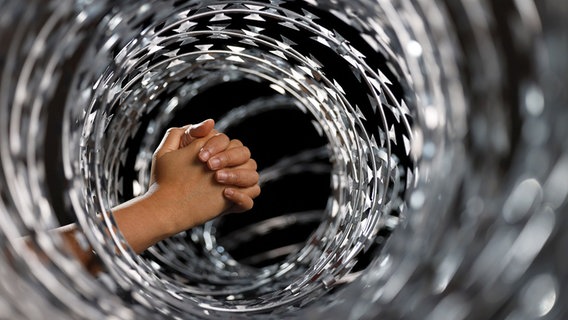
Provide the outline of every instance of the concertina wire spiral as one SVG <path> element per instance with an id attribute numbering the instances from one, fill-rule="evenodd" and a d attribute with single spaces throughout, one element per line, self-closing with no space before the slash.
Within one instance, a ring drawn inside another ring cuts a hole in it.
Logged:
<path id="1" fill-rule="evenodd" d="M 0 0 L 0 256 L 0 319 L 241 319 L 563 319 L 568 317 L 568 243 L 566 198 L 568 194 L 568 3 L 561 1 L 339 0 L 181 1 Z M 254 213 L 221 217 L 161 242 L 139 256 L 119 245 L 125 241 L 113 225 L 111 207 L 146 191 L 152 154 L 167 127 L 211 115 L 217 119 L 217 130 L 242 134 L 260 160 L 263 194 Z M 95 278 L 83 269 L 52 230 L 67 220 L 76 221 L 83 231 L 76 236 L 95 251 L 105 270 Z M 281 154 L 265 143 L 267 135 L 283 141 Z M 282 200 L 290 195 L 299 198 L 292 205 Z M 299 131 L 301 136 L 286 136 L 285 130 Z M 21 238 L 30 237 L 34 251 Z"/>

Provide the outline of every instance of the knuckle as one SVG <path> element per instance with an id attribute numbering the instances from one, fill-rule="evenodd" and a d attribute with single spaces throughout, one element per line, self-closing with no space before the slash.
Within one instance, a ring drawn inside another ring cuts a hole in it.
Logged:
<path id="1" fill-rule="evenodd" d="M 247 182 L 248 186 L 252 186 L 257 183 L 258 179 L 256 172 L 252 171 L 251 171 L 247 173 Z"/>
<path id="2" fill-rule="evenodd" d="M 248 197 L 243 195 L 243 196 L 239 201 L 238 203 L 240 208 L 244 210 L 242 211 L 250 210 L 253 206 L 253 202 L 252 198 Z"/>
<path id="3" fill-rule="evenodd" d="M 236 184 L 238 185 L 242 179 L 239 174 L 234 172 L 229 172 L 227 176 L 228 178 L 228 182 L 231 183 Z"/>
<path id="4" fill-rule="evenodd" d="M 246 164 L 246 163 L 250 157 L 250 155 L 248 149 L 244 149 L 247 147 L 237 147 L 239 148 L 232 149 L 228 154 L 232 155 L 231 156 L 232 164 L 237 165 L 241 165 Z"/>
<path id="5" fill-rule="evenodd" d="M 251 197 L 248 202 L 248 206 L 247 210 L 253 209 L 252 208 L 254 205 L 254 201 Z"/>
<path id="6" fill-rule="evenodd" d="M 214 136 L 214 138 L 216 138 L 218 142 L 223 143 L 228 143 L 229 141 L 229 139 L 227 135 L 223 133 L 216 133 Z"/>
<path id="7" fill-rule="evenodd" d="M 252 186 L 255 182 L 255 176 L 254 172 L 251 172 L 247 170 L 238 170 L 235 174 L 235 178 L 234 183 L 242 187 L 248 187 Z"/>
<path id="8" fill-rule="evenodd" d="M 233 178 L 231 182 L 235 184 L 240 186 L 241 185 L 244 183 L 244 178 L 243 178 L 241 173 L 237 172 L 231 174 L 232 178 Z"/>
<path id="9" fill-rule="evenodd" d="M 225 184 L 228 184 L 234 187 L 239 187 L 241 186 L 240 179 L 237 175 L 233 174 L 229 174 L 230 178 L 228 178 L 225 182 Z"/>
<path id="10" fill-rule="evenodd" d="M 227 164 L 232 162 L 233 156 L 230 152 L 226 152 L 221 156 L 219 158 L 222 164 L 227 165 Z"/>
<path id="11" fill-rule="evenodd" d="M 251 152 L 249 148 L 245 146 L 242 146 L 243 150 L 243 152 L 242 150 L 243 154 L 246 158 L 250 158 L 251 154 Z"/>
<path id="12" fill-rule="evenodd" d="M 231 144 L 235 146 L 235 147 L 242 146 L 243 146 L 243 143 L 238 139 L 232 139 L 231 142 Z"/>
<path id="13" fill-rule="evenodd" d="M 220 138 L 218 135 L 215 135 L 208 140 L 207 139 L 206 145 L 210 145 L 214 147 L 215 146 L 219 143 L 221 139 Z"/>
<path id="14" fill-rule="evenodd" d="M 257 162 L 253 159 L 249 159 L 248 163 L 252 169 L 256 171 L 258 167 L 258 166 Z"/>
<path id="15" fill-rule="evenodd" d="M 255 198 L 259 196 L 261 193 L 261 189 L 259 185 L 258 184 L 256 185 L 252 188 L 251 194 L 251 198 Z"/>

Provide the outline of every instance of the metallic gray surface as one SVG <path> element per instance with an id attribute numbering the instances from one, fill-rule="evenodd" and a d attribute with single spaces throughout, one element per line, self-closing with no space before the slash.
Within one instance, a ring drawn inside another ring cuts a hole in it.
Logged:
<path id="1" fill-rule="evenodd" d="M 329 1 L 143 1 L 6 1 L 0 1 L 0 246 L 0 315 L 7 318 L 59 319 L 72 318 L 204 318 L 399 319 L 562 319 L 567 317 L 568 249 L 566 197 L 568 193 L 568 98 L 566 91 L 568 68 L 568 4 L 561 1 Z M 150 158 L 163 130 L 177 110 L 205 89 L 242 78 L 271 85 L 275 96 L 262 98 L 228 112 L 218 123 L 220 129 L 230 128 L 255 115 L 280 108 L 296 108 L 313 118 L 314 128 L 329 141 L 328 146 L 281 160 L 261 173 L 262 184 L 301 172 L 329 172 L 332 178 L 328 205 L 323 212 L 293 212 L 253 226 L 245 233 L 234 235 L 234 241 L 303 219 L 322 221 L 309 239 L 280 263 L 257 269 L 237 262 L 216 243 L 216 220 L 189 232 L 175 237 L 152 248 L 149 256 L 139 257 L 127 250 L 114 250 L 122 235 L 113 231 L 112 207 L 123 200 L 121 166 L 136 166 L 135 196 L 147 186 Z M 107 271 L 97 279 L 87 274 L 64 249 L 61 240 L 51 230 L 59 225 L 46 176 L 56 170 L 64 182 L 63 210 L 76 218 Z M 312 47 L 296 44 L 303 37 L 318 43 L 324 54 L 349 67 L 351 78 L 329 74 Z M 134 163 L 126 163 L 130 138 L 141 133 L 142 142 Z M 363 271 L 350 272 L 360 253 L 371 250 L 372 261 Z M 28 234 L 44 257 L 37 258 L 20 239 Z M 46 141 L 55 131 L 63 148 L 55 155 Z M 394 230 L 387 241 L 371 249 L 380 231 Z M 138 121 L 157 109 L 156 116 L 145 127 Z M 298 33 L 298 40 L 281 35 L 287 28 Z M 375 69 L 378 60 L 385 58 L 387 70 Z M 393 93 L 394 82 L 401 85 L 403 97 Z M 350 78 L 358 82 L 355 90 L 348 90 Z"/>

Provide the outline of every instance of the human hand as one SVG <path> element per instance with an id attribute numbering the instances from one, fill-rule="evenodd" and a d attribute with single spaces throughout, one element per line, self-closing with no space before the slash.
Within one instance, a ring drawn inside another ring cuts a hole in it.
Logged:
<path id="1" fill-rule="evenodd" d="M 159 203 L 162 211 L 166 211 L 174 233 L 190 228 L 213 218 L 222 213 L 246 211 L 253 206 L 253 199 L 261 192 L 258 183 L 258 174 L 256 170 L 256 162 L 250 158 L 250 151 L 237 140 L 229 140 L 227 136 L 213 130 L 214 122 L 209 120 L 197 125 L 170 129 L 154 154 L 152 165 L 151 182 L 149 190 L 149 195 Z"/>
<path id="2" fill-rule="evenodd" d="M 251 158 L 250 150 L 237 139 L 230 140 L 226 135 L 218 132 L 214 128 L 214 121 L 210 119 L 198 124 L 183 127 L 185 131 L 180 143 L 180 148 L 186 147 L 197 139 L 213 133 L 213 137 L 208 140 L 199 151 L 198 157 L 210 169 L 216 171 L 215 176 L 216 181 L 229 187 L 224 190 L 225 197 L 234 203 L 226 212 L 243 212 L 251 209 L 254 203 L 253 199 L 260 194 L 260 188 L 258 184 L 259 176 L 257 172 L 257 165 L 255 160 Z"/>

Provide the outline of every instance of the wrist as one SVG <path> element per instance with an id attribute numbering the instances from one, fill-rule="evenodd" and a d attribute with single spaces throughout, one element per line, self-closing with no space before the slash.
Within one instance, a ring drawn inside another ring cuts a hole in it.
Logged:
<path id="1" fill-rule="evenodd" d="M 181 218 L 181 214 L 179 208 L 181 204 L 180 197 L 166 188 L 160 188 L 157 184 L 153 184 L 144 196 L 144 204 L 151 212 L 153 228 L 156 229 L 156 234 L 160 236 L 160 240 L 167 238 L 187 229 Z"/>
<path id="2" fill-rule="evenodd" d="M 148 192 L 139 197 L 133 199 L 113 208 L 113 214 L 118 227 L 128 243 L 137 253 L 141 253 L 149 247 L 160 241 L 173 235 L 174 224 L 169 221 L 167 214 L 164 214 L 164 203 L 155 192 Z"/>

